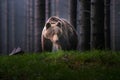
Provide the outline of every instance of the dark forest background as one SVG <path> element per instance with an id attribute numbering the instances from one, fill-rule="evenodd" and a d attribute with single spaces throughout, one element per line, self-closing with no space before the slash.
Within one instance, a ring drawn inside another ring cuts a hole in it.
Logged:
<path id="1" fill-rule="evenodd" d="M 82 51 L 87 50 L 97 49 L 110 50 L 119 50 L 120 48 L 120 8 L 120 0 L 0 0 L 0 54 L 9 54 L 13 49 L 18 47 L 22 48 L 23 51 L 28 52 L 41 52 L 41 32 L 47 19 L 51 16 L 59 16 L 60 18 L 64 18 L 68 20 L 75 28 L 78 33 L 79 38 L 78 49 L 78 50 Z"/>

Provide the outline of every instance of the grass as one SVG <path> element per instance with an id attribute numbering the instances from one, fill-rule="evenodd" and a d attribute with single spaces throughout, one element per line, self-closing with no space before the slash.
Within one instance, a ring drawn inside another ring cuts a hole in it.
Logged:
<path id="1" fill-rule="evenodd" d="M 120 54 L 119 52 L 103 51 L 97 50 L 92 51 L 81 52 L 75 51 L 60 51 L 52 53 L 53 52 L 49 53 L 49 52 L 38 54 L 29 54 L 10 56 L 0 56 L 0 80 L 120 80 Z"/>

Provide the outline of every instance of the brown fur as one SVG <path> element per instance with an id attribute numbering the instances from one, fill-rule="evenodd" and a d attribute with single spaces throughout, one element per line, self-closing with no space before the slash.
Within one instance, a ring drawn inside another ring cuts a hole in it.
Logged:
<path id="1" fill-rule="evenodd" d="M 61 19 L 55 16 L 51 16 L 53 17 L 50 17 L 46 23 L 42 32 L 41 40 L 42 48 L 43 51 L 52 51 L 50 50 L 54 51 L 61 50 L 59 49 L 66 50 L 75 50 L 77 47 L 78 40 L 76 31 L 75 30 L 73 26 L 68 22 L 64 19 Z"/>

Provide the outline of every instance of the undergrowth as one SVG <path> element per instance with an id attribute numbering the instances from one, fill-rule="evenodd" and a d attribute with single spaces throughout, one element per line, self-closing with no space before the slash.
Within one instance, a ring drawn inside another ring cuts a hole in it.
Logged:
<path id="1" fill-rule="evenodd" d="M 39 80 L 120 80 L 120 58 L 120 54 L 119 52 L 103 51 L 99 50 L 96 50 L 92 51 L 87 51 L 83 52 L 75 51 L 63 51 L 53 52 L 37 53 L 20 55 L 8 56 L 0 56 L 0 80 Z"/>

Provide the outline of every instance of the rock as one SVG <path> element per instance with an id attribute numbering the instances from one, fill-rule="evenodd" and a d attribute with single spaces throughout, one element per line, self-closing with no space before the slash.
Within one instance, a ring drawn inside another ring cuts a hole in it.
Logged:
<path id="1" fill-rule="evenodd" d="M 19 46 L 18 48 L 14 48 L 10 54 L 8 55 L 11 56 L 12 55 L 23 54 L 24 52 Z"/>

